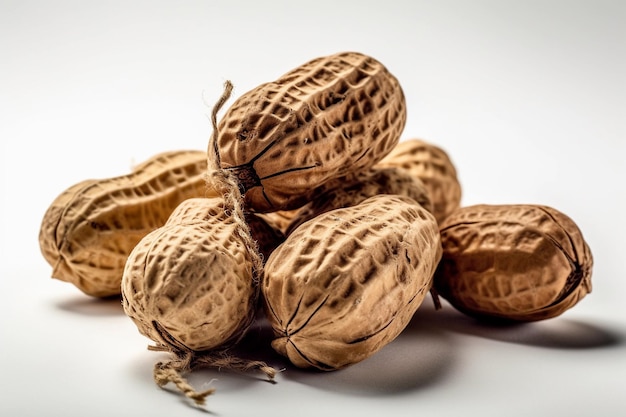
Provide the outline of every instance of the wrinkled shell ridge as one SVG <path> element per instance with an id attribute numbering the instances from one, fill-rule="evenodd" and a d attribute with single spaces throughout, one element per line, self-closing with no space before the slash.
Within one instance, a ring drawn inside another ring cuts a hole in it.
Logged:
<path id="1" fill-rule="evenodd" d="M 387 154 L 398 141 L 406 121 L 406 108 L 404 94 L 396 78 L 380 63 L 371 57 L 355 52 L 346 52 L 315 59 L 298 67 L 275 81 L 263 84 L 239 97 L 227 111 L 219 124 L 219 145 L 222 167 L 235 171 L 239 179 L 247 206 L 251 210 L 262 212 L 294 209 L 309 201 L 310 192 L 330 180 L 371 166 Z"/>
<path id="2" fill-rule="evenodd" d="M 120 282 L 127 256 L 143 236 L 164 224 L 170 214 L 180 202 L 188 198 L 209 195 L 204 177 L 206 172 L 206 152 L 181 150 L 161 153 L 136 167 L 130 174 L 101 180 L 87 180 L 70 187 L 55 199 L 44 215 L 39 236 L 40 247 L 44 257 L 53 268 L 53 277 L 73 284 L 88 295 L 103 297 L 120 294 Z"/>
<path id="3" fill-rule="evenodd" d="M 456 210 L 441 226 L 443 257 L 436 275 L 435 285 L 439 294 L 460 310 L 474 316 L 526 321 L 540 320 L 557 316 L 573 306 L 591 291 L 591 273 L 593 262 L 591 252 L 578 227 L 569 217 L 550 207 L 538 205 L 475 205 Z"/>
<path id="4" fill-rule="evenodd" d="M 324 370 L 338 369 L 360 361 L 372 355 L 396 337 L 406 325 L 431 288 L 433 274 L 441 253 L 438 229 L 434 217 L 409 197 L 379 195 L 370 198 L 355 206 L 329 211 L 300 225 L 272 254 L 266 265 L 262 289 L 266 302 L 269 319 L 277 336 L 272 345 L 278 352 L 286 356 L 297 366 L 318 368 Z"/>

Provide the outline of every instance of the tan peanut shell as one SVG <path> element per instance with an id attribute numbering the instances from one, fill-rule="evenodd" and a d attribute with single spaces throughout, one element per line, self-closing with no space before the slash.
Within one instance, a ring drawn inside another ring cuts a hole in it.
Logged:
<path id="1" fill-rule="evenodd" d="M 373 168 L 365 172 L 360 173 L 350 180 L 344 179 L 338 181 L 343 185 L 329 190 L 317 196 L 309 203 L 301 208 L 291 222 L 286 231 L 287 235 L 301 224 L 323 213 L 334 209 L 348 207 L 358 204 L 368 198 L 380 194 L 387 194 L 408 196 L 432 213 L 432 206 L 428 192 L 421 180 L 400 168 Z"/>
<path id="2" fill-rule="evenodd" d="M 451 212 L 460 207 L 462 195 L 462 188 L 457 175 L 457 171 L 448 154 L 441 148 L 424 140 L 412 138 L 400 141 L 391 152 L 376 165 L 382 167 L 399 167 L 405 169 L 423 182 L 429 192 L 435 218 L 440 224 Z"/>
<path id="3" fill-rule="evenodd" d="M 452 213 L 441 225 L 443 256 L 435 278 L 435 287 L 439 294 L 459 310 L 471 316 L 519 321 L 536 321 L 558 316 L 573 306 L 592 290 L 591 275 L 593 263 L 591 252 L 578 227 L 569 217 L 553 208 L 540 205 L 476 205 L 461 208 Z"/>
<path id="4" fill-rule="evenodd" d="M 262 283 L 262 290 L 268 318 L 275 335 L 271 346 L 298 367 L 313 367 L 323 370 L 340 369 L 368 358 L 394 339 L 405 327 L 431 288 L 433 273 L 441 255 L 440 237 L 436 222 L 432 214 L 408 197 L 388 195 L 376 195 L 354 206 L 326 212 L 302 224 L 290 234 L 268 259 Z"/>
<path id="5" fill-rule="evenodd" d="M 149 232 L 163 225 L 176 206 L 187 198 L 212 195 L 216 193 L 208 188 L 205 178 L 207 164 L 205 151 L 177 150 L 158 154 L 138 166 L 129 174 L 112 178 L 84 181 L 68 188 L 54 200 L 44 215 L 39 234 L 40 249 L 44 257 L 53 268 L 53 277 L 73 284 L 86 294 L 97 297 L 120 295 L 120 283 L 126 259 L 139 240 Z"/>
<path id="6" fill-rule="evenodd" d="M 298 67 L 272 82 L 264 83 L 240 96 L 226 112 L 219 124 L 218 144 L 222 167 L 235 173 L 238 177 L 247 210 L 265 212 L 298 208 L 311 199 L 311 193 L 332 179 L 371 167 L 391 150 L 399 140 L 406 121 L 406 107 L 404 94 L 398 81 L 380 62 L 369 56 L 355 52 L 345 52 L 314 59 Z"/>
<path id="7" fill-rule="evenodd" d="M 144 236 L 129 255 L 122 279 L 122 295 L 124 311 L 138 327 L 139 332 L 157 343 L 179 351 L 202 351 L 214 349 L 236 342 L 252 322 L 258 295 L 258 286 L 254 279 L 250 250 L 237 232 L 237 223 L 224 210 L 222 197 L 187 199 L 178 206 L 164 225 Z"/>

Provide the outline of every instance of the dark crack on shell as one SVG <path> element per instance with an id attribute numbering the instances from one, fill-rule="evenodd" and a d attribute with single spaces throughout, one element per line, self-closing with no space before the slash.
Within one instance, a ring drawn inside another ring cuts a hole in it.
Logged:
<path id="1" fill-rule="evenodd" d="M 253 188 L 261 185 L 261 181 L 251 163 L 246 164 L 231 168 L 227 168 L 237 177 L 240 191 L 243 195 L 249 190 Z"/>

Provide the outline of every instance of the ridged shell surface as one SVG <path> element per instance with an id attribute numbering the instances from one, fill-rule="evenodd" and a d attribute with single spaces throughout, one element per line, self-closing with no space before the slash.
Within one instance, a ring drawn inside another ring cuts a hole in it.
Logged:
<path id="1" fill-rule="evenodd" d="M 400 141 L 383 160 L 378 163 L 378 167 L 401 167 L 422 181 L 429 192 L 435 217 L 440 223 L 453 211 L 460 207 L 462 195 L 462 188 L 458 178 L 456 168 L 448 154 L 441 148 L 433 144 L 420 139 L 414 138 Z"/>
<path id="2" fill-rule="evenodd" d="M 254 280 L 250 253 L 237 231 L 237 223 L 223 211 L 223 198 L 192 198 L 181 203 L 163 226 L 151 232 L 140 241 L 130 254 L 122 279 L 122 295 L 124 311 L 134 322 L 142 334 L 159 344 L 180 350 L 203 351 L 229 345 L 239 339 L 251 323 L 258 298 L 258 285 Z"/>
<path id="3" fill-rule="evenodd" d="M 40 249 L 44 257 L 53 268 L 52 277 L 71 283 L 88 295 L 102 297 L 120 294 L 120 283 L 126 259 L 139 240 L 149 232 L 163 225 L 178 204 L 188 198 L 205 196 L 212 193 L 207 190 L 205 177 L 207 166 L 205 151 L 179 150 L 158 154 L 138 166 L 128 175 L 105 179 L 84 181 L 68 188 L 54 200 L 44 215 L 39 234 Z"/>
<path id="4" fill-rule="evenodd" d="M 593 263 L 591 252 L 578 227 L 568 216 L 553 208 L 540 205 L 477 205 L 460 208 L 448 217 L 441 225 L 443 256 L 435 278 L 435 286 L 439 294 L 459 310 L 470 315 L 483 318 L 496 318 L 520 321 L 534 321 L 558 316 L 570 308 L 591 291 L 591 275 Z"/>
<path id="5" fill-rule="evenodd" d="M 272 347 L 298 367 L 313 367 L 323 370 L 339 369 L 366 359 L 393 340 L 405 327 L 431 288 L 433 273 L 441 255 L 440 237 L 436 222 L 432 214 L 408 197 L 376 195 L 355 206 L 329 211 L 304 223 L 294 230 L 272 254 L 266 265 L 262 286 L 268 318 L 276 335 Z"/>
<path id="6" fill-rule="evenodd" d="M 294 209 L 309 201 L 311 193 L 331 179 L 370 167 L 386 155 L 398 142 L 406 121 L 406 106 L 404 94 L 398 81 L 380 62 L 369 56 L 355 52 L 345 52 L 314 59 L 298 67 L 272 82 L 262 84 L 238 98 L 226 112 L 219 124 L 218 144 L 222 167 L 234 171 L 239 179 L 247 208 L 252 211 L 265 212 Z"/>
<path id="7" fill-rule="evenodd" d="M 338 181 L 339 185 L 317 196 L 309 203 L 301 208 L 291 222 L 285 234 L 289 234 L 302 223 L 330 210 L 353 206 L 358 204 L 370 197 L 381 194 L 400 195 L 410 197 L 432 213 L 432 206 L 428 192 L 421 180 L 400 168 L 373 168 L 348 179 L 342 179 Z"/>

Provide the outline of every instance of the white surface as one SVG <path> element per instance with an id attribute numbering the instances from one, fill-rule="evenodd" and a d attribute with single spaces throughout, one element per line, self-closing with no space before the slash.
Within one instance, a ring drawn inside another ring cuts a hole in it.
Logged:
<path id="1" fill-rule="evenodd" d="M 548 204 L 568 214 L 579 224 L 594 254 L 593 293 L 558 319 L 512 328 L 479 326 L 448 307 L 435 315 L 428 300 L 407 332 L 372 358 L 344 371 L 324 375 L 287 369 L 273 385 L 253 377 L 208 371 L 192 375 L 193 384 L 218 388 L 205 409 L 215 416 L 429 415 L 436 416 L 626 416 L 625 202 L 626 86 L 626 1 L 318 1 L 304 2 L 170 1 L 0 1 L 0 126 L 2 169 L 0 305 L 0 416 L 192 416 L 200 412 L 177 395 L 157 388 L 151 379 L 152 365 L 161 355 L 145 350 L 147 342 L 123 313 L 117 301 L 98 301 L 83 295 L 71 285 L 49 278 L 51 270 L 39 252 L 37 236 L 43 213 L 55 196 L 81 179 L 116 176 L 162 149 L 205 148 L 211 130 L 207 116 L 226 79 L 234 81 L 236 96 L 312 58 L 344 50 L 358 50 L 378 58 L 401 80 L 408 100 L 409 118 L 404 137 L 421 137 L 445 148 L 456 163 L 465 191 L 463 204 L 524 202 Z M 282 362 L 262 347 L 260 353 L 281 367 Z"/>

